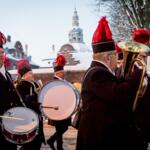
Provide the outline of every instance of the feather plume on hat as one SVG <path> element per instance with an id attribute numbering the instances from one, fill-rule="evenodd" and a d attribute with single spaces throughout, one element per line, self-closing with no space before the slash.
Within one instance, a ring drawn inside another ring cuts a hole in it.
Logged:
<path id="1" fill-rule="evenodd" d="M 6 38 L 4 34 L 1 32 L 0 33 L 0 48 L 3 48 L 3 46 L 6 42 Z"/>
<path id="2" fill-rule="evenodd" d="M 18 72 L 21 76 L 21 77 L 26 73 L 29 71 L 31 71 L 31 67 L 29 61 L 26 59 L 22 59 L 18 61 L 17 64 L 18 68 Z"/>
<path id="3" fill-rule="evenodd" d="M 138 29 L 134 29 L 132 35 L 132 39 L 135 41 L 146 45 L 150 43 L 150 31 L 148 29 L 144 28 L 136 28 Z"/>
<path id="4" fill-rule="evenodd" d="M 115 47 L 117 53 L 122 53 L 122 48 L 119 47 L 117 43 L 116 42 Z"/>
<path id="5" fill-rule="evenodd" d="M 59 54 L 55 60 L 54 65 L 54 71 L 56 72 L 64 69 L 65 63 L 66 65 L 66 60 L 64 56 L 61 54 Z"/>
<path id="6" fill-rule="evenodd" d="M 5 67 L 9 67 L 10 65 L 10 61 L 8 57 L 7 58 L 6 54 L 3 54 L 3 60 Z"/>
<path id="7" fill-rule="evenodd" d="M 112 33 L 108 24 L 107 19 L 106 21 L 106 16 L 105 16 L 101 18 L 97 27 L 95 31 L 93 36 L 92 41 L 93 52 L 95 53 L 99 52 L 103 52 L 115 50 L 115 46 L 114 41 L 112 38 Z"/>
<path id="8" fill-rule="evenodd" d="M 122 48 L 119 47 L 117 43 L 116 42 L 115 47 L 116 51 L 118 55 L 118 60 L 122 60 L 123 58 L 123 52 Z"/>

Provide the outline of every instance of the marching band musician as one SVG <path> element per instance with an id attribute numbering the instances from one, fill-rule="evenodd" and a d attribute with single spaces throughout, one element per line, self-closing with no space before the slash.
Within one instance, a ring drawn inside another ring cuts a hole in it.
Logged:
<path id="1" fill-rule="evenodd" d="M 49 120 L 48 124 L 55 126 L 56 131 L 52 136 L 51 135 L 47 141 L 47 143 L 50 147 L 53 150 L 55 150 L 54 143 L 56 140 L 57 144 L 57 150 L 63 150 L 63 134 L 68 130 L 68 126 L 71 125 L 71 117 L 68 118 L 64 120 L 59 121 Z M 64 70 L 64 66 L 66 63 L 65 57 L 62 55 L 58 55 L 55 62 L 54 63 L 54 80 L 64 80 L 65 74 Z"/>
<path id="2" fill-rule="evenodd" d="M 1 116 L 0 121 L 1 125 L 0 128 L 0 149 L 17 150 L 17 145 L 9 142 L 5 138 L 3 134 L 3 126 L 2 122 L 3 114 L 9 109 L 13 107 L 17 106 L 21 104 L 18 96 L 14 89 L 13 82 L 11 76 L 8 72 L 5 67 L 4 60 L 4 51 L 3 46 L 6 42 L 6 39 L 3 33 L 1 31 L 0 33 L 0 114 Z M 12 121 L 11 119 L 10 122 Z"/>
<path id="3" fill-rule="evenodd" d="M 148 148 L 148 144 L 150 141 L 150 108 L 150 78 L 147 74 L 147 71 L 145 75 L 145 79 L 144 81 L 147 87 L 146 88 L 144 95 L 138 99 L 138 102 L 137 107 L 135 111 L 135 118 L 137 125 L 138 130 L 140 131 L 142 136 L 143 136 L 145 144 L 145 147 Z M 134 29 L 132 35 L 132 39 L 137 42 L 140 43 L 147 45 L 150 43 L 150 30 L 149 30 L 145 28 L 136 28 L 138 29 Z M 149 54 L 143 53 L 141 55 L 140 53 L 140 58 L 144 60 L 145 60 L 145 64 L 147 65 L 147 58 Z"/>
<path id="4" fill-rule="evenodd" d="M 42 114 L 40 110 L 40 103 L 38 103 L 38 92 L 37 87 L 38 89 L 38 84 L 35 84 L 34 77 L 31 67 L 28 61 L 29 60 L 23 59 L 17 62 L 18 66 L 18 74 L 20 75 L 21 79 L 19 83 L 17 84 L 17 88 L 23 100 L 23 101 L 27 107 L 33 110 L 38 114 L 39 122 L 39 127 L 38 132 L 35 138 L 30 142 L 22 145 L 21 150 L 31 150 L 35 149 L 36 150 L 40 150 L 42 143 L 45 143 L 45 141 L 43 129 L 43 121 Z"/>
<path id="5" fill-rule="evenodd" d="M 112 149 L 119 150 L 144 150 L 144 146 L 143 141 L 137 131 L 133 122 L 132 115 L 133 117 L 132 106 L 140 80 L 141 70 L 135 66 L 132 74 L 129 78 L 122 81 L 118 80 L 114 73 L 116 66 L 117 56 L 116 58 L 115 44 L 112 38 L 112 34 L 107 21 L 106 17 L 102 17 L 95 32 L 94 33 L 92 41 L 93 53 L 93 60 L 90 67 L 87 71 L 83 79 L 81 92 L 82 104 L 81 118 L 80 120 L 77 138 L 76 150 L 98 150 L 96 149 L 104 150 L 108 150 Z"/>

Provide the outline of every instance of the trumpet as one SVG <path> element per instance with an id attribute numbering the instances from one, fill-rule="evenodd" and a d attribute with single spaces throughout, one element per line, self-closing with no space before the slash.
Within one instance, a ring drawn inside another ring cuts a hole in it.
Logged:
<path id="1" fill-rule="evenodd" d="M 143 53 L 148 53 L 150 52 L 150 48 L 147 46 L 143 44 L 132 41 L 127 41 L 123 42 L 119 42 L 118 45 L 121 49 L 122 47 L 123 53 L 123 69 L 124 73 L 123 74 L 125 79 L 128 79 L 132 72 L 133 66 L 136 62 L 142 67 L 142 73 L 139 86 L 135 97 L 132 109 L 134 112 L 137 106 L 137 104 L 138 98 L 143 96 L 147 88 L 147 85 L 144 84 L 144 80 L 146 72 L 146 64 L 144 60 L 140 58 L 140 54 Z"/>

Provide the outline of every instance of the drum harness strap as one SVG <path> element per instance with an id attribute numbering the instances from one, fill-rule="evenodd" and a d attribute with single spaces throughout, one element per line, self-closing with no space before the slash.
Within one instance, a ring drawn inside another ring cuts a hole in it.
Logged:
<path id="1" fill-rule="evenodd" d="M 7 75 L 7 76 L 9 80 L 12 84 L 14 89 L 18 96 L 21 103 L 24 107 L 26 107 L 25 103 L 24 103 L 22 98 L 19 92 L 15 86 L 14 85 L 12 81 L 12 80 L 8 74 Z"/>

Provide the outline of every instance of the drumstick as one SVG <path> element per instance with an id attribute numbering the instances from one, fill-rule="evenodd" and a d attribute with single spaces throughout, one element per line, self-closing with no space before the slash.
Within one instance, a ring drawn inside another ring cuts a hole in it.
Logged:
<path id="1" fill-rule="evenodd" d="M 6 116 L 0 116 L 0 118 L 12 119 L 19 120 L 24 120 L 24 119 L 16 117 Z"/>
<path id="2" fill-rule="evenodd" d="M 57 106 L 54 107 L 50 106 L 42 106 L 42 108 L 46 108 L 58 110 L 60 108 Z"/>

